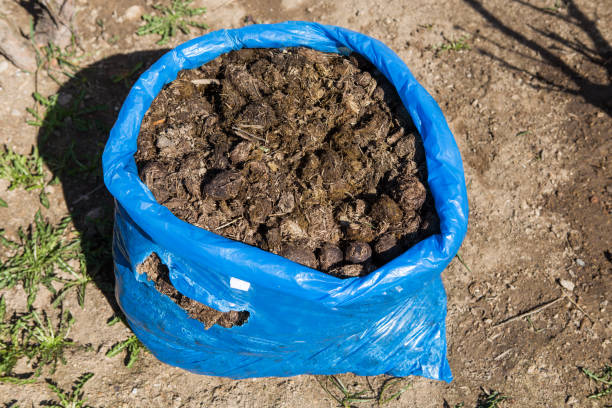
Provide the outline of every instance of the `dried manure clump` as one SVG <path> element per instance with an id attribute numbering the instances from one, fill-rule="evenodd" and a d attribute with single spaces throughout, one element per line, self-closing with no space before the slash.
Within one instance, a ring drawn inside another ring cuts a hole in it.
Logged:
<path id="1" fill-rule="evenodd" d="M 206 330 L 216 324 L 225 328 L 230 328 L 234 326 L 241 326 L 247 321 L 250 315 L 248 311 L 234 311 L 222 312 L 205 305 L 187 297 L 178 292 L 172 284 L 170 280 L 168 267 L 162 263 L 159 257 L 156 253 L 152 253 L 144 262 L 137 267 L 137 272 L 146 275 L 148 280 L 153 282 L 156 290 L 165 295 L 187 312 L 190 317 L 204 323 Z"/>
<path id="2" fill-rule="evenodd" d="M 180 72 L 177 79 L 165 87 L 153 102 L 142 123 L 136 159 L 141 177 L 159 202 L 181 219 L 210 231 L 280 255 L 299 263 L 342 278 L 365 275 L 402 253 L 417 242 L 438 231 L 439 223 L 426 182 L 427 172 L 422 144 L 396 92 L 379 71 L 361 57 L 330 54 L 302 48 L 283 49 L 245 49 L 224 55 L 197 69 Z"/>

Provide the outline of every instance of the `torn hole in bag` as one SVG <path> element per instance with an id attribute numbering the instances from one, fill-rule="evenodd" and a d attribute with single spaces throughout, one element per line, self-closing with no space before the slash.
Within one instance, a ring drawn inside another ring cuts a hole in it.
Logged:
<path id="1" fill-rule="evenodd" d="M 230 328 L 236 326 L 241 326 L 246 323 L 250 315 L 249 311 L 243 310 L 244 311 L 233 310 L 226 312 L 219 311 L 181 294 L 172 284 L 169 277 L 169 270 L 167 266 L 163 264 L 161 260 L 157 254 L 153 252 L 136 269 L 139 274 L 146 274 L 148 280 L 153 282 L 157 291 L 164 295 L 168 296 L 171 300 L 185 311 L 190 317 L 204 323 L 206 330 L 216 324 L 225 328 Z"/>

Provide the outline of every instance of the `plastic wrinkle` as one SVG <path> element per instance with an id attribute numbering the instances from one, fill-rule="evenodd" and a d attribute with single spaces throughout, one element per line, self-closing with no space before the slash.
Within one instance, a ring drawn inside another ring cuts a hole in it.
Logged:
<path id="1" fill-rule="evenodd" d="M 220 30 L 186 42 L 163 56 L 144 73 L 133 86 L 120 111 L 103 154 L 104 182 L 116 201 L 113 247 L 117 299 L 136 335 L 162 361 L 197 373 L 235 378 L 352 372 L 361 375 L 389 374 L 396 376 L 417 375 L 451 382 L 452 377 L 446 356 L 446 296 L 440 276 L 459 248 L 467 231 L 468 205 L 462 162 L 457 146 L 439 107 L 396 54 L 378 40 L 343 28 L 307 22 L 286 22 L 272 25 L 253 25 L 233 30 Z M 398 257 L 365 277 L 342 280 L 248 245 L 230 240 L 182 221 L 156 202 L 152 194 L 139 178 L 134 158 L 141 122 L 152 101 L 166 83 L 173 81 L 180 70 L 195 68 L 225 53 L 242 48 L 270 48 L 304 46 L 327 52 L 346 53 L 351 50 L 369 59 L 396 87 L 424 142 L 430 185 L 440 220 L 441 233 L 423 240 Z M 227 329 L 216 325 L 207 330 L 167 297 L 159 293 L 136 272 L 136 267 L 153 251 L 169 267 L 172 284 L 183 294 L 218 310 L 249 310 L 250 318 L 244 325 Z M 232 288 L 229 281 L 233 278 L 250 283 L 248 291 Z"/>

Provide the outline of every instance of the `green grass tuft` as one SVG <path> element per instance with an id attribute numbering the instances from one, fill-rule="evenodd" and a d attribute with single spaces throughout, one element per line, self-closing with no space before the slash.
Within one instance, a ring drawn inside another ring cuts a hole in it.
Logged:
<path id="1" fill-rule="evenodd" d="M 48 381 L 48 385 L 51 391 L 55 393 L 59 400 L 53 402 L 47 406 L 54 408 L 87 408 L 86 399 L 82 390 L 86 382 L 90 380 L 95 375 L 92 373 L 86 373 L 79 378 L 74 384 L 70 392 L 65 391 L 59 388 L 57 385 L 50 381 Z"/>
<path id="2" fill-rule="evenodd" d="M 43 142 L 53 133 L 68 126 L 77 130 L 82 131 L 92 130 L 93 123 L 85 116 L 87 115 L 107 108 L 102 105 L 87 106 L 82 103 L 85 96 L 85 90 L 81 90 L 79 94 L 66 106 L 62 106 L 58 101 L 59 95 L 56 94 L 46 97 L 36 91 L 32 95 L 35 101 L 35 108 L 25 108 L 35 119 L 26 121 L 29 125 L 42 128 L 44 131 L 43 135 Z M 37 111 L 40 106 L 45 111 L 42 114 Z"/>
<path id="3" fill-rule="evenodd" d="M 465 263 L 463 259 L 459 253 L 458 254 L 457 252 L 456 257 L 459 261 L 466 269 L 471 275 L 472 273 L 472 272 L 468 265 Z"/>
<path id="4" fill-rule="evenodd" d="M 339 407 L 348 408 L 352 407 L 356 403 L 366 403 L 364 402 L 374 403 L 379 406 L 383 406 L 388 403 L 398 398 L 407 390 L 412 386 L 411 382 L 403 386 L 389 396 L 389 389 L 395 384 L 400 382 L 404 379 L 400 377 L 390 378 L 386 380 L 380 390 L 374 395 L 366 395 L 367 390 L 357 391 L 353 392 L 349 390 L 339 378 L 333 375 L 326 375 L 322 381 L 319 376 L 315 376 L 316 380 L 323 389 L 331 398 L 337 402 Z M 337 390 L 335 393 L 331 392 L 327 385 L 329 382 Z M 341 395 L 335 395 L 339 390 Z"/>
<path id="5" fill-rule="evenodd" d="M 431 48 L 437 53 L 445 52 L 448 51 L 455 51 L 470 50 L 471 48 L 467 41 L 469 38 L 469 36 L 463 36 L 458 39 L 454 40 L 446 40 L 446 42 L 437 45 Z"/>
<path id="6" fill-rule="evenodd" d="M 138 29 L 136 34 L 140 36 L 152 34 L 158 34 L 162 38 L 156 43 L 160 45 L 167 43 L 169 38 L 174 36 L 178 27 L 185 35 L 190 33 L 189 26 L 205 29 L 209 28 L 206 24 L 192 20 L 190 17 L 194 17 L 205 13 L 207 8 L 190 8 L 189 5 L 194 0 L 172 0 L 172 4 L 168 6 L 160 4 L 155 5 L 152 7 L 161 12 L 162 16 L 156 16 L 148 14 L 143 15 L 142 18 L 146 23 Z"/>
<path id="7" fill-rule="evenodd" d="M 593 371 L 583 368 L 582 369 L 583 373 L 591 380 L 596 382 L 598 389 L 593 393 L 588 396 L 589 399 L 599 399 L 607 396 L 612 394 L 612 365 L 607 365 L 598 373 L 594 373 Z"/>
<path id="8" fill-rule="evenodd" d="M 32 313 L 34 324 L 31 333 L 31 339 L 33 342 L 31 353 L 39 372 L 45 365 L 50 365 L 51 369 L 50 372 L 54 374 L 58 362 L 66 363 L 64 356 L 64 352 L 66 348 L 74 346 L 74 342 L 68 339 L 69 332 L 71 327 L 74 323 L 74 319 L 70 313 L 66 311 L 62 314 L 56 329 L 48 317 L 44 314 L 44 321 L 40 318 L 36 312 Z"/>
<path id="9" fill-rule="evenodd" d="M 46 195 L 43 190 L 45 186 L 45 175 L 43 165 L 43 159 L 39 154 L 38 150 L 35 146 L 30 155 L 22 155 L 13 151 L 4 145 L 0 152 L 0 178 L 8 180 L 10 182 L 8 189 L 11 190 L 22 187 L 27 191 L 40 189 L 40 201 L 47 209 L 49 205 Z M 1 206 L 7 207 L 6 202 L 2 201 Z"/>
<path id="10" fill-rule="evenodd" d="M 113 357 L 119 354 L 125 350 L 127 351 L 125 362 L 126 367 L 131 368 L 138 359 L 140 354 L 143 350 L 147 350 L 146 348 L 134 334 L 127 339 L 123 341 L 116 343 L 106 354 L 107 357 Z"/>
<path id="11" fill-rule="evenodd" d="M 44 175 L 43 161 L 38 152 L 37 148 L 34 147 L 31 155 L 22 155 L 5 146 L 0 152 L 0 178 L 10 181 L 9 190 L 21 187 L 28 191 L 36 189 L 43 188 L 45 184 Z"/>
<path id="12" fill-rule="evenodd" d="M 505 400 L 511 398 L 497 391 L 487 391 L 483 389 L 483 391 L 479 397 L 477 401 L 476 408 L 498 408 L 500 403 Z"/>
<path id="13" fill-rule="evenodd" d="M 78 256 L 79 240 L 67 238 L 67 229 L 71 221 L 69 217 L 64 218 L 56 227 L 42 219 L 41 213 L 37 212 L 33 223 L 26 233 L 21 227 L 18 231 L 18 240 L 14 241 L 7 239 L 0 230 L 0 245 L 8 249 L 12 254 L 2 261 L 0 265 L 0 289 L 13 288 L 17 283 L 21 283 L 27 296 L 27 307 L 31 308 L 41 284 L 48 288 L 55 295 L 57 290 L 51 285 L 53 281 L 59 280 L 56 276 L 55 270 L 59 269 L 74 275 L 75 273 L 68 262 Z"/>
<path id="14" fill-rule="evenodd" d="M 44 367 L 50 366 L 50 374 L 55 372 L 58 362 L 65 364 L 64 352 L 68 347 L 72 347 L 76 344 L 68 338 L 69 332 L 74 320 L 68 311 L 61 314 L 59 322 L 55 326 L 45 314 L 42 318 L 35 312 L 7 317 L 5 301 L 3 297 L 0 301 L 0 382 L 5 382 L 19 384 L 30 383 L 40 376 Z M 30 373 L 18 374 L 12 372 L 20 359 L 27 359 L 34 371 Z"/>
<path id="15" fill-rule="evenodd" d="M 72 36 L 71 45 L 63 49 L 51 42 L 40 48 L 41 52 L 36 49 L 38 70 L 44 69 L 49 77 L 60 86 L 64 84 L 56 77 L 56 73 L 62 74 L 71 79 L 75 78 L 74 74 L 81 68 L 76 61 L 83 56 L 77 56 L 76 38 Z"/>
<path id="16" fill-rule="evenodd" d="M 0 301 L 0 383 L 4 382 L 8 383 L 19 384 L 30 383 L 35 380 L 28 377 L 30 375 L 16 375 L 13 371 L 19 360 L 29 355 L 28 348 L 23 346 L 28 343 L 28 338 L 31 336 L 28 329 L 28 322 L 31 318 L 31 315 L 6 317 L 6 303 L 3 296 Z"/>

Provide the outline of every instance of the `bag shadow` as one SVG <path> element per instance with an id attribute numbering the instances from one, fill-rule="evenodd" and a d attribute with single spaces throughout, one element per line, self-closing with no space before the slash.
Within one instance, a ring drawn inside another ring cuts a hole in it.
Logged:
<path id="1" fill-rule="evenodd" d="M 115 313 L 122 314 L 114 296 L 115 284 L 112 255 L 112 240 L 114 203 L 103 182 L 101 159 L 106 141 L 122 104 L 135 79 L 168 50 L 163 49 L 112 55 L 77 71 L 60 88 L 56 96 L 47 99 L 49 103 L 42 106 L 41 119 L 42 125 L 37 136 L 37 146 L 41 157 L 53 175 L 54 181 L 60 184 L 74 226 L 80 235 L 86 270 L 95 285 L 102 291 Z"/>

